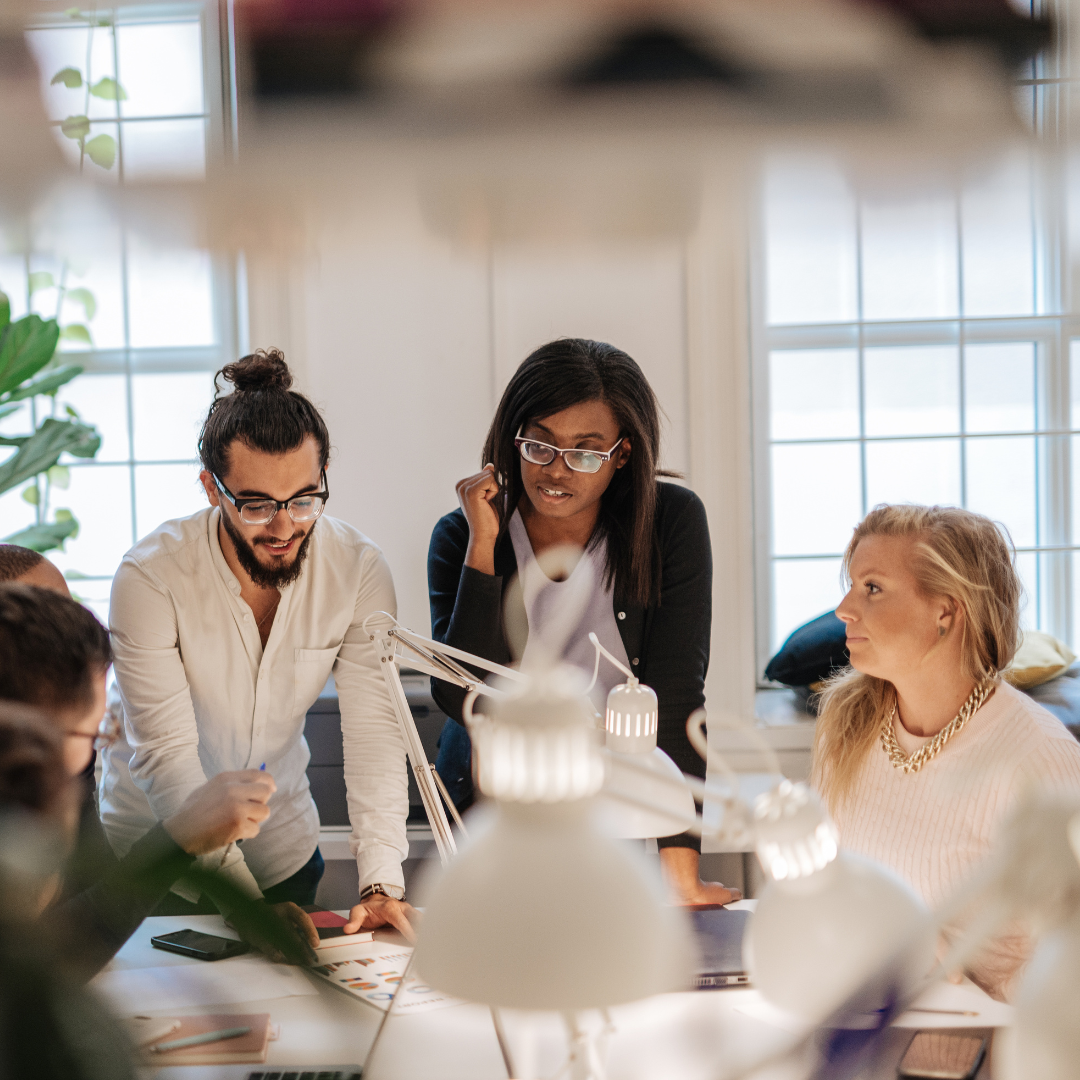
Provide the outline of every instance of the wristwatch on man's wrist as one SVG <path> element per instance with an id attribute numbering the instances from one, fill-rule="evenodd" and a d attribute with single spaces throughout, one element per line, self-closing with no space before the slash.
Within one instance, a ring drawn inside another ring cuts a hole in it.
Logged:
<path id="1" fill-rule="evenodd" d="M 368 886 L 361 891 L 360 898 L 361 903 L 374 894 L 381 894 L 399 901 L 403 901 L 405 897 L 405 891 L 403 887 L 390 884 L 377 883 Z"/>

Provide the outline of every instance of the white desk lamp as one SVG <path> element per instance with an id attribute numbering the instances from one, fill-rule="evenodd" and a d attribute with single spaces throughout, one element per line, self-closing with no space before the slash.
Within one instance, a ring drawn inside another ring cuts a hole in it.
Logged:
<path id="1" fill-rule="evenodd" d="M 684 832 L 695 820 L 696 812 L 693 795 L 683 782 L 683 774 L 669 756 L 657 746 L 658 702 L 655 692 L 644 684 L 600 643 L 594 632 L 588 636 L 597 651 L 592 681 L 586 693 L 596 684 L 602 655 L 627 676 L 627 682 L 613 687 L 607 697 L 604 722 L 605 746 L 610 753 L 605 762 L 604 788 L 601 794 L 605 827 L 613 836 L 629 839 L 656 838 Z M 644 768 L 635 770 L 623 767 L 627 757 Z M 641 806 L 642 798 L 657 809 Z"/>

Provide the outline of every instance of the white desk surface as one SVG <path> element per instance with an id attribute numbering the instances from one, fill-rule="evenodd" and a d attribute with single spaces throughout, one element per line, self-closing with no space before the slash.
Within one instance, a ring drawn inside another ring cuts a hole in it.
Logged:
<path id="1" fill-rule="evenodd" d="M 671 994 L 611 1009 L 615 1031 L 608 1044 L 608 1070 L 613 1080 L 693 1080 L 734 1075 L 769 1051 L 777 1051 L 794 1040 L 794 1033 L 748 988 Z M 187 1008 L 160 1010 L 152 1015 L 178 1015 L 205 1012 L 269 1012 L 273 1023 L 280 1025 L 280 1038 L 272 1043 L 264 1066 L 169 1067 L 145 1070 L 142 1075 L 157 1080 L 222 1080 L 287 1066 L 364 1065 L 384 1014 L 307 973 L 318 994 L 221 1006 L 193 1003 Z M 399 1080 L 416 1077 L 437 1077 L 442 1080 L 506 1080 L 507 1075 L 488 1009 L 478 1005 L 464 1004 L 421 1014 L 391 1018 L 365 1073 L 365 1080 Z M 557 1016 L 532 1017 L 504 1010 L 503 1019 L 518 1074 L 549 1077 L 558 1071 L 567 1054 L 566 1032 Z M 219 916 L 178 916 L 147 919 L 106 970 L 205 964 L 151 947 L 150 937 L 187 927 L 234 938 Z M 347 946 L 333 950 L 334 959 L 348 959 L 353 949 Z M 589 1025 L 600 1026 L 599 1013 L 586 1016 Z M 232 961 L 214 962 L 219 971 Z M 386 940 L 402 940 L 388 933 Z"/>

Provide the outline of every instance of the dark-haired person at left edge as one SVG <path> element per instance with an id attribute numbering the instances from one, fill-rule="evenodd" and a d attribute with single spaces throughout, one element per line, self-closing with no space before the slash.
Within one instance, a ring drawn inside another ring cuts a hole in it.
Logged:
<path id="1" fill-rule="evenodd" d="M 323 417 L 307 398 L 291 389 L 292 376 L 281 353 L 271 349 L 245 357 L 218 373 L 235 388 L 216 397 L 204 423 L 199 444 L 202 483 L 211 506 L 190 516 L 164 523 L 127 552 L 113 582 L 110 622 L 125 735 L 104 752 L 98 804 L 109 841 L 119 856 L 216 773 L 266 766 L 277 786 L 258 837 L 199 857 L 203 869 L 223 875 L 246 896 L 272 904 L 314 946 L 318 933 L 301 907 L 312 903 L 325 866 L 318 845 L 320 823 L 305 774 L 310 755 L 303 734 L 306 712 L 333 673 L 340 703 L 352 849 L 358 866 L 358 897 L 345 932 L 390 925 L 413 938 L 401 864 L 407 856 L 408 791 L 404 745 L 374 645 L 361 628 L 371 612 L 397 612 L 390 568 L 378 547 L 356 529 L 325 514 L 330 439 Z M 181 878 L 158 911 L 171 914 L 197 913 L 200 892 Z"/>

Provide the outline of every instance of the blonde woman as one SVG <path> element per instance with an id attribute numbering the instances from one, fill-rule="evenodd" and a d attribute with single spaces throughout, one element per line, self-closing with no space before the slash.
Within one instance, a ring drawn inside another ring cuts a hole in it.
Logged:
<path id="1" fill-rule="evenodd" d="M 813 780 L 838 824 L 842 846 L 886 864 L 909 881 L 932 907 L 959 886 L 989 849 L 996 827 L 1028 785 L 1080 792 L 1080 746 L 1056 717 L 999 678 L 1018 647 L 1021 589 L 1010 546 L 997 525 L 981 515 L 955 508 L 884 504 L 871 511 L 855 531 L 843 558 L 850 589 L 836 611 L 845 624 L 851 668 L 833 679 L 823 693 L 814 750 Z M 970 975 L 993 996 L 1007 1000 L 1027 955 L 1028 942 L 1017 927 L 988 947 L 973 966 Z"/>

